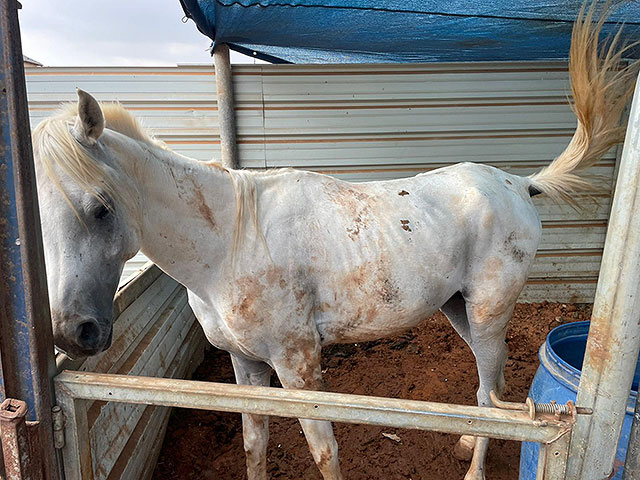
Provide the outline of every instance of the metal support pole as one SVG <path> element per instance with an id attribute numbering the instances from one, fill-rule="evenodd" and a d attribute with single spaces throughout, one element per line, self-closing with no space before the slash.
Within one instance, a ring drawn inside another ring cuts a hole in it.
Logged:
<path id="1" fill-rule="evenodd" d="M 221 147 L 221 162 L 225 167 L 232 168 L 238 168 L 238 152 L 236 140 L 236 123 L 234 107 L 234 97 L 232 73 L 228 46 L 225 44 L 219 44 L 214 47 L 214 61 L 216 81 L 218 115 Z"/>
<path id="2" fill-rule="evenodd" d="M 0 0 L 0 111 L 0 397 L 24 400 L 28 407 L 27 420 L 38 421 L 40 425 L 42 452 L 46 465 L 45 478 L 57 478 L 51 421 L 52 395 L 52 379 L 55 373 L 55 365 L 40 225 L 30 133 L 22 52 L 17 10 L 18 6 L 16 0 Z"/>
<path id="3" fill-rule="evenodd" d="M 625 462 L 623 480 L 635 480 L 640 478 L 640 402 L 636 398 L 636 402 L 632 426 L 630 433 Z"/>
<path id="4" fill-rule="evenodd" d="M 640 348 L 640 324 L 637 319 L 640 308 L 640 83 L 637 83 L 630 115 L 605 245 L 577 399 L 576 404 L 593 409 L 593 416 L 579 416 L 572 434 L 567 478 L 584 480 L 608 478 L 612 472 L 617 447 Z"/>

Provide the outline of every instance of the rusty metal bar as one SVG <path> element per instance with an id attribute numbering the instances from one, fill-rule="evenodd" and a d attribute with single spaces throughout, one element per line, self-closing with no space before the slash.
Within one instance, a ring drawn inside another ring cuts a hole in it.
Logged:
<path id="1" fill-rule="evenodd" d="M 23 401 L 12 399 L 6 399 L 0 406 L 0 437 L 4 462 L 4 470 L 5 480 L 36 480 L 42 478 L 41 471 L 41 460 L 37 451 L 33 448 L 29 430 L 25 420 L 28 411 L 27 404 Z"/>
<path id="2" fill-rule="evenodd" d="M 612 473 L 615 456 L 640 348 L 640 325 L 637 318 L 640 307 L 640 83 L 637 82 L 624 145 L 605 245 L 577 399 L 579 405 L 593 409 L 593 415 L 579 417 L 572 434 L 567 478 L 579 478 L 585 480 L 606 478 Z"/>
<path id="3" fill-rule="evenodd" d="M 221 162 L 225 167 L 232 168 L 239 168 L 239 163 L 238 150 L 236 140 L 236 123 L 234 105 L 234 97 L 232 71 L 230 60 L 229 47 L 225 44 L 219 44 L 214 46 L 214 62 L 216 82 L 218 115 L 221 147 Z"/>
<path id="4" fill-rule="evenodd" d="M 490 393 L 490 398 L 494 406 L 504 410 L 527 411 L 531 420 L 535 419 L 537 414 L 542 413 L 573 416 L 574 413 L 588 414 L 592 413 L 591 409 L 576 407 L 572 401 L 568 401 L 565 405 L 559 404 L 555 402 L 545 403 L 535 403 L 531 397 L 527 397 L 525 403 L 519 403 L 504 401 L 500 400 L 493 389 Z"/>
<path id="5" fill-rule="evenodd" d="M 311 391 L 294 390 L 147 377 L 65 371 L 58 375 L 55 380 L 58 396 L 72 399 L 96 400 L 175 407 L 262 414 L 296 418 L 304 418 L 437 431 L 447 433 L 459 433 L 514 440 L 550 443 L 571 428 L 571 418 L 555 419 L 553 415 L 542 415 L 538 420 L 531 420 L 526 412 L 503 410 L 483 407 L 452 405 L 440 403 Z"/>
<path id="6" fill-rule="evenodd" d="M 42 454 L 46 461 L 46 478 L 58 478 L 54 463 L 55 454 L 51 429 L 52 379 L 56 373 L 53 346 L 35 180 L 20 34 L 18 19 L 18 3 L 14 0 L 0 0 L 0 275 L 0 398 L 14 398 L 23 400 L 28 404 L 27 420 L 36 421 L 40 423 Z"/>

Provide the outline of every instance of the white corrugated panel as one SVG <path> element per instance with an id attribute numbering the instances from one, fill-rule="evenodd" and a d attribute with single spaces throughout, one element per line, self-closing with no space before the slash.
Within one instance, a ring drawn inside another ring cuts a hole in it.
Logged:
<path id="1" fill-rule="evenodd" d="M 567 65 L 556 62 L 418 65 L 255 65 L 234 67 L 234 83 L 237 102 L 238 141 L 243 168 L 292 167 L 311 169 L 357 182 L 405 177 L 461 161 L 484 162 L 525 176 L 548 164 L 567 145 L 576 123 L 565 99 L 569 91 Z M 214 73 L 211 67 L 192 66 L 171 68 L 27 68 L 27 85 L 33 126 L 62 101 L 74 101 L 76 87 L 85 89 L 104 101 L 120 101 L 160 138 L 178 152 L 205 161 L 220 156 Z M 609 211 L 611 192 L 609 188 L 581 213 L 539 197 L 535 199 L 543 221 L 543 241 L 522 300 L 591 301 L 595 290 Z M 593 171 L 613 181 L 616 161 L 613 151 Z M 126 267 L 126 273 L 140 266 L 141 256 Z"/>
<path id="2" fill-rule="evenodd" d="M 149 261 L 147 257 L 141 252 L 138 252 L 135 256 L 126 263 L 122 272 L 120 284 L 123 285 L 131 279 L 140 273 L 140 272 L 146 265 Z"/>

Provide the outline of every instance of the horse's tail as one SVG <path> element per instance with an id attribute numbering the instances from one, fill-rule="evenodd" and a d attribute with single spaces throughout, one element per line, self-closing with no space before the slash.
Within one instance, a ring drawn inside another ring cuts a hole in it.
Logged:
<path id="1" fill-rule="evenodd" d="M 627 102 L 633 93 L 635 75 L 640 61 L 624 67 L 621 63 L 622 56 L 636 44 L 619 47 L 622 27 L 606 46 L 599 48 L 598 41 L 601 29 L 609 14 L 610 6 L 608 2 L 598 20 L 594 20 L 595 1 L 586 13 L 584 4 L 573 27 L 570 51 L 569 68 L 573 98 L 572 108 L 578 120 L 577 127 L 568 146 L 550 165 L 529 177 L 531 184 L 529 191 L 532 196 L 539 193 L 544 193 L 556 200 L 563 200 L 577 206 L 576 200 L 570 195 L 575 192 L 588 191 L 594 189 L 590 181 L 577 175 L 578 172 L 592 166 L 612 147 L 624 140 L 625 128 L 619 123 Z"/>

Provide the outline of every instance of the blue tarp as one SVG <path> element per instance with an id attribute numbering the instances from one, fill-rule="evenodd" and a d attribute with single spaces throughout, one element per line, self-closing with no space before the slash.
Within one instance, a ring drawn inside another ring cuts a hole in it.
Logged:
<path id="1" fill-rule="evenodd" d="M 194 20 L 199 30 L 217 43 L 228 43 L 232 49 L 270 60 L 298 63 L 394 63 L 457 61 L 543 60 L 567 58 L 572 25 L 583 0 L 360 0 L 180 0 L 186 15 Z M 640 40 L 640 0 L 633 0 L 622 5 L 603 29 L 606 35 L 615 32 L 620 21 L 625 23 L 625 39 L 631 41 Z M 640 57 L 640 49 L 635 48 L 630 56 Z"/>

